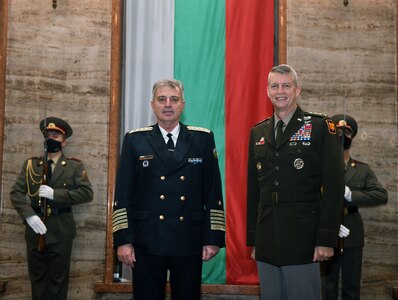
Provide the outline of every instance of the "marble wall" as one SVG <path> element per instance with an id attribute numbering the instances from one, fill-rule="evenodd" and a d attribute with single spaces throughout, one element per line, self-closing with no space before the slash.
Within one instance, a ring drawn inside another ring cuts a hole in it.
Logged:
<path id="1" fill-rule="evenodd" d="M 9 202 L 9 191 L 25 159 L 41 153 L 42 138 L 37 124 L 46 115 L 55 115 L 67 119 L 73 127 L 74 133 L 65 152 L 84 161 L 95 192 L 94 202 L 74 207 L 78 227 L 72 257 L 69 299 L 132 299 L 130 294 L 96 294 L 93 290 L 94 283 L 103 281 L 107 198 L 107 166 L 109 136 L 111 25 L 112 0 L 58 0 L 58 7 L 54 10 L 50 1 L 9 0 L 4 143 L 0 215 L 0 278 L 8 280 L 6 293 L 0 295 L 2 299 L 30 299 L 30 288 L 26 268 L 26 258 L 22 223 Z M 389 203 L 382 207 L 361 209 L 367 232 L 364 259 L 362 299 L 391 299 L 391 286 L 398 286 L 398 256 L 397 147 L 397 92 L 396 31 L 397 9 L 396 0 L 348 0 L 348 6 L 343 6 L 343 0 L 287 0 L 287 62 L 297 69 L 303 88 L 300 104 L 307 110 L 332 114 L 346 112 L 357 119 L 360 128 L 351 150 L 354 157 L 371 165 L 379 179 L 389 191 Z M 221 296 L 204 296 L 203 299 L 221 299 Z"/>
<path id="2" fill-rule="evenodd" d="M 323 112 L 329 115 L 346 112 L 357 120 L 359 128 L 358 133 L 353 142 L 351 153 L 353 157 L 370 165 L 380 181 L 389 191 L 389 201 L 387 205 L 374 208 L 360 208 L 364 220 L 366 236 L 363 261 L 362 290 L 361 299 L 391 299 L 391 286 L 398 286 L 398 233 L 397 164 L 398 153 L 397 142 L 397 85 L 396 36 L 397 4 L 395 0 L 380 1 L 376 0 L 348 0 L 348 5 L 344 7 L 343 0 L 308 0 L 304 1 L 288 0 L 287 13 L 287 61 L 297 69 L 303 88 L 300 103 L 306 110 Z"/>
<path id="3" fill-rule="evenodd" d="M 75 206 L 73 210 L 77 224 L 78 235 L 75 240 L 72 256 L 70 290 L 69 299 L 94 299 L 93 284 L 103 280 L 104 264 L 107 193 L 108 118 L 109 110 L 111 15 L 111 1 L 106 0 L 88 1 L 71 1 L 59 0 L 57 9 L 52 9 L 52 1 L 10 0 L 8 6 L 8 40 L 6 74 L 5 125 L 4 140 L 3 173 L 1 190 L 0 257 L 0 278 L 7 279 L 6 293 L 0 296 L 5 299 L 30 299 L 30 285 L 27 275 L 25 244 L 23 236 L 24 226 L 10 203 L 9 195 L 10 189 L 21 169 L 23 161 L 31 156 L 42 155 L 42 147 L 43 139 L 38 126 L 40 120 L 46 116 L 56 116 L 66 119 L 73 128 L 74 133 L 65 149 L 66 155 L 76 157 L 85 163 L 94 191 L 94 199 L 91 203 Z"/>

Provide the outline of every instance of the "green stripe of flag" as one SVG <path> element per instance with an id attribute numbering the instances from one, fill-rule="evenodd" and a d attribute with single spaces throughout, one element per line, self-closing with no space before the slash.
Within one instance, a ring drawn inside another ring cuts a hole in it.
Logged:
<path id="1" fill-rule="evenodd" d="M 175 0 L 174 78 L 184 81 L 186 104 L 184 113 L 181 121 L 189 125 L 194 125 L 208 128 L 214 132 L 223 182 L 225 177 L 225 112 L 224 108 L 225 96 L 224 92 L 225 88 L 225 0 Z M 210 262 L 205 263 L 202 275 L 203 282 L 223 284 L 226 280 L 225 269 L 225 248 Z"/>

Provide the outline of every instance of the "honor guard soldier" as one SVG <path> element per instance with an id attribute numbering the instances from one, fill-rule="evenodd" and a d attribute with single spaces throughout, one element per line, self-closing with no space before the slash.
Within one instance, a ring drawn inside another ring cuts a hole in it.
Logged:
<path id="1" fill-rule="evenodd" d="M 72 129 L 66 121 L 56 117 L 47 117 L 40 122 L 40 129 L 44 136 L 45 155 L 31 158 L 25 161 L 18 177 L 10 192 L 11 202 L 26 225 L 25 236 L 27 247 L 28 268 L 33 300 L 67 300 L 70 263 L 73 240 L 76 234 L 76 227 L 72 212 L 72 205 L 93 201 L 93 191 L 84 165 L 80 160 L 64 156 L 62 149 L 67 145 L 67 140 L 73 133 Z"/>
<path id="2" fill-rule="evenodd" d="M 339 114 L 332 117 L 336 125 L 338 134 L 341 142 L 340 151 L 343 152 L 345 169 L 344 217 L 343 218 L 343 224 L 350 232 L 348 236 L 343 239 L 343 247 L 342 255 L 335 255 L 332 260 L 325 263 L 325 299 L 330 300 L 338 300 L 336 299 L 349 300 L 360 299 L 361 268 L 364 243 L 364 229 L 363 222 L 358 207 L 363 206 L 368 207 L 387 203 L 388 199 L 388 194 L 386 190 L 377 179 L 375 174 L 367 164 L 353 159 L 350 155 L 350 150 L 353 138 L 357 135 L 358 125 L 354 118 L 345 114 Z M 341 297 L 339 297 L 339 285 L 340 271 L 341 273 Z"/>
<path id="3" fill-rule="evenodd" d="M 253 256 L 257 262 L 261 292 L 261 299 L 273 300 L 294 299 L 319 300 L 321 296 L 319 266 L 319 262 L 331 258 L 336 247 L 343 208 L 341 198 L 344 193 L 344 177 L 342 159 L 337 133 L 333 122 L 323 114 L 304 112 L 297 103 L 301 90 L 295 70 L 286 64 L 273 67 L 269 74 L 267 91 L 275 112 L 273 116 L 256 125 L 252 128 L 249 141 L 247 191 L 247 246 L 254 246 Z"/>
<path id="4" fill-rule="evenodd" d="M 133 294 L 135 300 L 164 300 L 167 275 L 169 269 L 172 298 L 176 300 L 200 300 L 202 261 L 208 261 L 219 252 L 219 248 L 225 246 L 225 226 L 221 180 L 213 132 L 204 128 L 188 126 L 179 121 L 185 104 L 183 86 L 181 82 L 176 80 L 160 80 L 153 85 L 151 106 L 157 118 L 157 124 L 128 132 L 125 136 L 117 175 L 113 219 L 113 228 L 114 246 L 117 250 L 118 259 L 123 263 L 133 267 Z"/>

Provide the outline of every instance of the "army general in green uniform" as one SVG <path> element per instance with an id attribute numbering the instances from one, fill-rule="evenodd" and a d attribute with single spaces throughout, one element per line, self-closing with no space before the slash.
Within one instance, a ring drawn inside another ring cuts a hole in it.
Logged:
<path id="1" fill-rule="evenodd" d="M 338 234 L 343 211 L 344 175 L 341 150 L 334 123 L 323 115 L 305 112 L 298 106 L 297 99 L 302 93 L 295 70 L 287 65 L 280 65 L 273 68 L 269 73 L 267 90 L 275 111 L 272 117 L 265 120 L 252 128 L 249 142 L 247 196 L 247 244 L 254 247 L 254 253 L 258 268 L 261 290 L 261 299 L 283 300 L 292 299 L 320 300 L 321 295 L 319 262 L 333 257 L 333 248 L 337 246 Z"/>
<path id="2" fill-rule="evenodd" d="M 151 105 L 157 119 L 157 124 L 128 132 L 125 136 L 117 175 L 113 219 L 114 244 L 120 261 L 133 267 L 133 292 L 135 300 L 164 300 L 168 269 L 170 273 L 170 282 L 173 300 L 198 300 L 200 296 L 202 261 L 208 261 L 219 252 L 219 248 L 225 246 L 225 226 L 221 180 L 213 133 L 205 128 L 187 126 L 179 121 L 185 103 L 182 83 L 176 80 L 159 80 L 153 87 Z"/>
<path id="3" fill-rule="evenodd" d="M 46 165 L 43 157 L 33 157 L 25 161 L 21 171 L 10 193 L 12 203 L 26 226 L 25 237 L 27 244 L 27 252 L 29 275 L 31 283 L 33 300 L 66 300 L 68 289 L 70 262 L 73 240 L 76 234 L 76 227 L 72 212 L 72 205 L 88 202 L 93 199 L 93 191 L 83 163 L 78 159 L 67 157 L 63 154 L 62 149 L 67 143 L 66 139 L 72 135 L 72 129 L 66 121 L 56 117 L 49 117 L 41 121 L 40 128 L 45 138 L 48 161 Z M 39 248 L 38 241 L 40 236 L 44 245 Z"/>

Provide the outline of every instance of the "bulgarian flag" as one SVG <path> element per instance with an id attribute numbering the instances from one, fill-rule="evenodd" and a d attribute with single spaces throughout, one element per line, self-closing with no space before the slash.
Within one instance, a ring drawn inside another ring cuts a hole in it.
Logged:
<path id="1" fill-rule="evenodd" d="M 226 216 L 226 246 L 212 261 L 204 263 L 202 278 L 204 283 L 225 284 L 258 284 L 256 264 L 250 257 L 252 249 L 246 246 L 246 169 L 248 138 L 252 126 L 272 114 L 272 106 L 266 95 L 267 75 L 273 64 L 274 50 L 274 0 L 127 0 L 125 7 L 125 23 L 126 33 L 124 59 L 125 67 L 123 97 L 124 118 L 122 127 L 125 132 L 131 129 L 149 125 L 155 122 L 150 106 L 152 84 L 159 79 L 172 78 L 180 80 L 184 83 L 186 104 L 181 121 L 186 124 L 209 128 L 214 132 L 223 182 Z"/>

